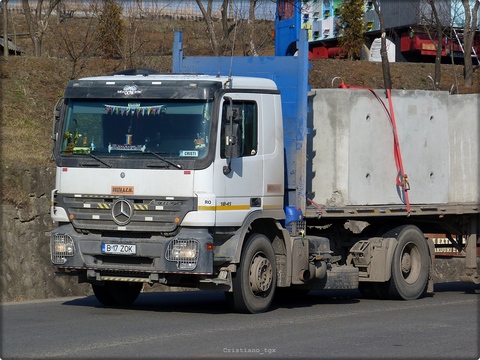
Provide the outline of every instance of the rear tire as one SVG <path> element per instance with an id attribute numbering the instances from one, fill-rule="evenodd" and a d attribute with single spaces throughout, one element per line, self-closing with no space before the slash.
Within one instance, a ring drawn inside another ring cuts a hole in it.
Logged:
<path id="1" fill-rule="evenodd" d="M 389 282 L 359 282 L 359 290 L 364 298 L 373 299 L 384 300 L 388 299 L 389 287 Z"/>
<path id="2" fill-rule="evenodd" d="M 394 230 L 398 243 L 393 255 L 389 291 L 389 297 L 394 299 L 413 300 L 418 298 L 425 293 L 429 277 L 430 263 L 430 257 L 427 243 L 424 235 L 418 227 L 410 225 L 405 225 Z"/>
<path id="3" fill-rule="evenodd" d="M 265 312 L 269 307 L 273 299 L 276 285 L 276 271 L 275 254 L 271 243 L 268 238 L 260 234 L 252 234 L 245 243 L 240 262 L 239 267 L 233 277 L 233 292 L 229 292 L 225 293 L 227 301 L 231 308 L 237 312 L 248 313 L 258 313 Z"/>
<path id="4" fill-rule="evenodd" d="M 104 286 L 100 285 L 92 284 L 92 288 L 95 295 L 98 301 L 104 305 L 109 306 L 130 306 L 136 300 L 142 289 L 144 283 L 120 282 L 105 282 Z"/>

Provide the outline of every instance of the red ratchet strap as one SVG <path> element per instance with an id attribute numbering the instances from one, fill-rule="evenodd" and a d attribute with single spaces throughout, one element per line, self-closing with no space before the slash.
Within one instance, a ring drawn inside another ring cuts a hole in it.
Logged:
<path id="1" fill-rule="evenodd" d="M 408 177 L 404 172 L 403 163 L 400 150 L 400 144 L 398 138 L 397 130 L 393 107 L 391 93 L 391 89 L 386 89 L 387 96 L 389 103 L 389 110 L 386 106 L 382 99 L 377 95 L 373 89 L 353 86 L 347 85 L 342 81 L 338 88 L 352 89 L 367 90 L 371 92 L 380 103 L 384 109 L 389 119 L 392 126 L 393 135 L 394 141 L 394 156 L 397 169 L 397 173 L 396 182 L 398 186 L 402 188 L 403 193 L 408 215 L 410 215 L 411 211 L 410 203 L 408 195 L 408 191 L 410 188 Z"/>

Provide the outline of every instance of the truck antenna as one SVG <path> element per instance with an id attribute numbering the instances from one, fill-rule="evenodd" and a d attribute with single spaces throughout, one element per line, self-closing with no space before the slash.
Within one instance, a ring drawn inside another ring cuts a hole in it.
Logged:
<path id="1" fill-rule="evenodd" d="M 228 77 L 228 81 L 230 88 L 232 85 L 232 72 L 233 64 L 234 52 L 236 40 L 237 25 L 234 28 L 234 34 L 232 46 L 231 51 L 230 67 Z M 235 17 L 235 23 L 237 23 L 237 19 Z"/>

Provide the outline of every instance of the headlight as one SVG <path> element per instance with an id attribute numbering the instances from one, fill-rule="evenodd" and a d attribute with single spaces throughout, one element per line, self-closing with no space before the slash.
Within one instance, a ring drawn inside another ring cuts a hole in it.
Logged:
<path id="1" fill-rule="evenodd" d="M 75 248 L 73 240 L 70 235 L 54 235 L 51 239 L 51 257 L 52 263 L 57 264 L 63 264 L 67 261 L 66 256 L 75 256 Z"/>
<path id="2" fill-rule="evenodd" d="M 196 266 L 198 260 L 199 244 L 197 240 L 189 239 L 174 239 L 168 244 L 165 255 L 166 260 L 171 261 L 177 262 L 177 268 L 183 270 L 193 270 Z"/>

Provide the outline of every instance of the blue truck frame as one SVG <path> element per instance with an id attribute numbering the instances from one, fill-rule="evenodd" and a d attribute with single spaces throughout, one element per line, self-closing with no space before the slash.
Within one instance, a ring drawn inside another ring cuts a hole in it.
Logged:
<path id="1" fill-rule="evenodd" d="M 284 131 L 285 166 L 286 181 L 285 188 L 285 206 L 300 209 L 304 214 L 306 205 L 306 160 L 307 118 L 309 113 L 308 94 L 310 88 L 308 84 L 308 73 L 310 66 L 308 59 L 308 44 L 305 31 L 299 31 L 298 50 L 296 56 L 183 56 L 182 32 L 175 32 L 173 52 L 173 64 L 172 69 L 173 73 L 198 73 L 216 76 L 242 76 L 266 78 L 273 80 L 277 85 L 282 97 L 283 127 Z"/>

